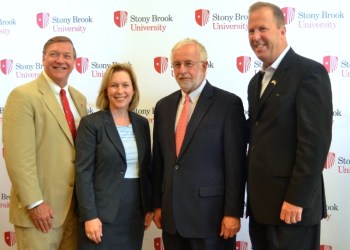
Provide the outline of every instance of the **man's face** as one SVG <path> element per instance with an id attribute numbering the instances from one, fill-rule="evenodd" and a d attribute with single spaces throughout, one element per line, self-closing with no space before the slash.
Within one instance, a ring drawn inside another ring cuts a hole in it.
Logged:
<path id="1" fill-rule="evenodd" d="M 248 23 L 249 39 L 250 45 L 253 50 L 258 58 L 263 62 L 265 67 L 270 66 L 278 57 L 283 51 L 287 45 L 286 40 L 286 31 L 285 27 L 278 28 L 271 9 L 264 7 L 251 13 L 249 17 Z"/>
<path id="2" fill-rule="evenodd" d="M 207 61 L 200 61 L 200 55 L 195 45 L 189 44 L 181 47 L 175 50 L 172 55 L 172 62 L 175 78 L 180 87 L 184 92 L 189 93 L 198 88 L 204 80 L 207 67 Z"/>
<path id="3" fill-rule="evenodd" d="M 74 69 L 75 63 L 74 53 L 72 44 L 68 42 L 57 42 L 52 44 L 47 47 L 46 52 L 43 56 L 43 63 L 44 69 L 47 75 L 57 84 L 61 87 L 63 87 L 67 84 L 69 76 L 73 69 Z"/>

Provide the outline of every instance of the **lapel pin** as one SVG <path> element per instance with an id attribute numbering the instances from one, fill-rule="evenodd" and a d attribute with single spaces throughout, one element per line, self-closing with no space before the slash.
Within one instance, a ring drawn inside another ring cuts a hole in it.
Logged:
<path id="1" fill-rule="evenodd" d="M 275 85 L 277 84 L 276 80 L 272 80 L 271 82 L 274 86 Z"/>

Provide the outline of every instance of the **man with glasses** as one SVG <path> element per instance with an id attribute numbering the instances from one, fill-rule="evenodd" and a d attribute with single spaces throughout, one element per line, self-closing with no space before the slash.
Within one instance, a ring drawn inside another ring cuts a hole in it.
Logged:
<path id="1" fill-rule="evenodd" d="M 172 50 L 171 59 L 175 77 L 180 89 L 159 101 L 156 105 L 155 112 L 153 156 L 154 206 L 155 210 L 154 221 L 157 227 L 163 230 L 162 234 L 165 249 L 170 250 L 194 249 L 209 250 L 222 250 L 235 249 L 235 237 L 240 228 L 240 218 L 243 214 L 246 161 L 247 130 L 242 101 L 238 96 L 213 86 L 206 80 L 206 73 L 208 65 L 206 48 L 197 41 L 192 39 L 185 39 L 177 43 Z"/>

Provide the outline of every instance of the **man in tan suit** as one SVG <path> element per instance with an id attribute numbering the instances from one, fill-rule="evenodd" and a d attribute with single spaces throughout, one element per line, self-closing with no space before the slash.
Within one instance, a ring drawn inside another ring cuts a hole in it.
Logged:
<path id="1" fill-rule="evenodd" d="M 69 76 L 75 66 L 76 52 L 72 42 L 68 37 L 59 36 L 48 39 L 43 49 L 43 61 L 44 70 L 37 79 L 16 88 L 9 94 L 3 115 L 3 140 L 5 161 L 8 173 L 12 183 L 10 209 L 10 222 L 14 224 L 17 240 L 18 249 L 49 250 L 54 249 L 67 250 L 76 250 L 76 227 L 77 219 L 74 213 L 74 185 L 75 171 L 74 164 L 75 158 L 74 139 L 64 113 L 59 90 L 65 89 L 71 111 L 74 117 L 75 126 L 79 123 L 81 117 L 87 115 L 86 98 L 79 92 L 67 84 Z"/>

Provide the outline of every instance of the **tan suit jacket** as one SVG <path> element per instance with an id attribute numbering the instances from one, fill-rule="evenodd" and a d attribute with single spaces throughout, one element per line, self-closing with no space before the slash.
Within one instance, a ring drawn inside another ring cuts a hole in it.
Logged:
<path id="1" fill-rule="evenodd" d="M 43 200 L 51 205 L 54 212 L 53 227 L 58 227 L 62 225 L 69 210 L 73 195 L 75 172 L 75 155 L 74 142 L 62 109 L 45 77 L 41 74 L 37 79 L 16 88 L 10 93 L 3 114 L 3 140 L 5 161 L 8 173 L 12 183 L 10 209 L 10 222 L 18 226 L 27 227 L 34 227 L 27 211 L 27 206 L 38 201 Z M 69 87 L 69 92 L 81 118 L 87 114 L 86 98 L 73 87 Z"/>

